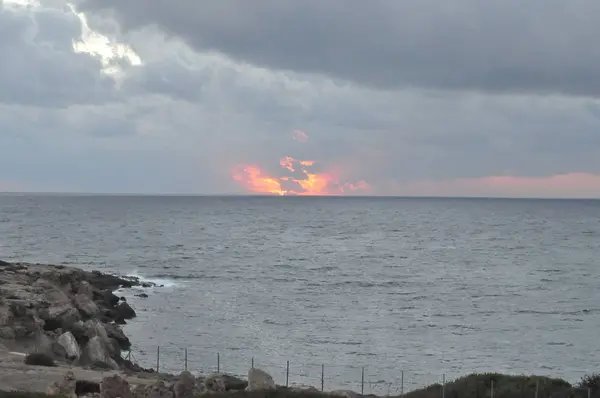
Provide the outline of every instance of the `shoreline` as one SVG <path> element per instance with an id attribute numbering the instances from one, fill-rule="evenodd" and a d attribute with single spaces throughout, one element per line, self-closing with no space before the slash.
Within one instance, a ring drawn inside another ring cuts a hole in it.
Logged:
<path id="1" fill-rule="evenodd" d="M 187 379 L 187 398 L 201 394 L 226 392 L 243 394 L 250 384 L 256 390 L 273 390 L 278 395 L 323 395 L 356 398 L 362 396 L 357 391 L 342 390 L 321 392 L 313 386 L 295 386 L 285 387 L 276 385 L 271 376 L 258 369 L 249 369 L 248 380 L 225 374 L 216 374 L 196 377 L 185 371 L 179 375 L 156 373 L 154 369 L 145 369 L 122 356 L 133 345 L 121 327 L 138 316 L 124 297 L 117 296 L 115 292 L 136 288 L 161 288 L 157 284 L 142 280 L 138 277 L 117 275 L 85 270 L 74 266 L 21 263 L 10 263 L 0 260 L 0 391 L 46 392 L 49 386 L 60 386 L 67 382 L 65 378 L 72 372 L 72 378 L 99 387 L 106 378 L 120 378 L 139 393 L 134 398 L 150 397 L 153 391 L 163 391 L 168 397 L 177 398 L 177 386 Z M 573 396 L 600 396 L 600 376 L 591 376 L 575 385 L 560 379 L 540 376 L 511 376 L 499 374 L 466 375 L 443 385 L 437 384 L 404 393 L 406 397 L 438 398 L 443 390 L 446 396 L 459 396 L 474 388 L 477 394 L 488 394 L 496 386 L 494 396 L 500 398 L 527 393 L 558 397 Z M 30 353 L 42 353 L 53 358 L 56 366 L 25 365 L 25 356 Z M 365 396 L 374 397 L 378 395 L 365 392 Z M 509 390 L 512 395 L 502 395 Z"/>

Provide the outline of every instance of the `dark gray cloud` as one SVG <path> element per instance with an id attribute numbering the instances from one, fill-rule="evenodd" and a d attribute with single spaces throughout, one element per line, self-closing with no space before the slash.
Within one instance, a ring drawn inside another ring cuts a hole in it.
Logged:
<path id="1" fill-rule="evenodd" d="M 217 2 L 156 0 L 80 0 L 82 8 L 89 11 L 114 9 L 125 29 L 134 29 L 149 25 L 157 25 L 170 35 L 179 36 L 199 51 L 217 50 L 236 59 L 267 67 L 323 74 L 381 88 L 422 87 L 427 88 L 480 90 L 494 92 L 556 93 L 596 96 L 600 95 L 600 43 L 597 39 L 600 35 L 600 3 L 596 0 L 533 0 L 526 2 L 518 0 L 489 1 L 471 0 L 407 0 L 399 1 L 377 0 L 315 0 L 293 1 L 267 0 L 221 0 Z"/>
<path id="2" fill-rule="evenodd" d="M 232 179 L 231 169 L 240 164 L 255 164 L 275 176 L 290 175 L 278 163 L 284 156 L 318 161 L 312 171 L 338 171 L 343 181 L 367 180 L 378 193 L 398 194 L 506 192 L 489 190 L 488 176 L 541 177 L 574 172 L 599 174 L 578 182 L 591 187 L 600 177 L 600 101 L 589 97 L 505 93 L 517 88 L 476 86 L 493 92 L 472 92 L 438 89 L 452 87 L 429 80 L 410 82 L 416 86 L 439 88 L 380 89 L 387 75 L 379 83 L 364 73 L 369 68 L 394 68 L 375 59 L 393 43 L 369 38 L 364 28 L 382 29 L 396 10 L 385 10 L 396 2 L 373 2 L 373 10 L 348 7 L 342 20 L 356 19 L 355 44 L 371 51 L 372 62 L 356 51 L 353 75 L 344 75 L 337 57 L 325 66 L 304 42 L 288 42 L 293 49 L 312 59 L 296 71 L 276 69 L 285 58 L 253 62 L 271 68 L 249 65 L 249 56 L 205 43 L 192 48 L 180 40 L 165 40 L 164 34 L 152 27 L 125 32 L 106 10 L 88 15 L 89 24 L 107 33 L 107 39 L 89 32 L 88 53 L 74 52 L 72 40 L 79 41 L 83 26 L 80 20 L 57 0 L 52 0 L 52 7 L 33 7 L 29 10 L 0 8 L 0 57 L 7 67 L 0 76 L 0 190 L 23 186 L 29 189 L 93 192 L 246 193 L 246 189 Z M 225 33 L 235 39 L 240 32 L 264 38 L 263 55 L 283 44 L 265 35 L 260 8 L 269 2 L 258 0 L 252 4 L 256 9 L 224 0 L 220 2 L 204 2 L 208 27 L 198 27 L 199 33 L 237 17 Z M 352 44 L 341 40 L 342 27 L 336 18 L 323 22 L 340 4 L 334 1 L 318 3 L 307 0 L 297 18 L 275 28 L 282 34 L 298 26 L 316 10 L 322 24 L 339 31 L 326 32 L 322 25 L 319 45 L 334 48 L 341 60 Z M 403 27 L 384 27 L 388 33 L 401 29 L 417 37 L 435 29 L 417 24 L 437 13 L 451 13 L 452 8 L 425 9 L 410 0 L 395 8 L 410 7 L 414 21 Z M 129 44 L 136 51 L 142 64 L 105 57 L 124 51 Z M 162 13 L 190 22 L 188 3 L 176 2 L 179 10 L 164 9 Z M 295 10 L 281 1 L 269 11 L 275 16 Z M 309 138 L 305 144 L 291 139 L 295 129 L 305 130 Z M 468 12 L 481 14 L 491 6 L 473 2 Z M 366 83 L 360 86 L 328 78 L 325 73 Z M 399 77 L 387 72 L 398 88 L 406 83 L 407 72 Z M 120 74 L 106 74 L 106 66 L 122 65 Z M 154 2 L 148 2 L 149 10 L 137 10 L 149 22 Z M 308 39 L 316 40 L 310 24 L 302 29 Z M 368 17 L 379 13 L 380 21 L 358 20 L 361 13 Z M 516 50 L 498 44 L 490 54 Z M 532 92 L 561 89 L 556 86 L 531 88 Z M 241 6 L 239 15 L 221 6 Z M 364 45 L 371 40 L 381 44 L 382 48 Z M 234 57 L 201 49 L 215 48 Z M 508 18 L 496 4 L 498 18 Z M 549 10 L 555 10 L 558 3 L 548 0 Z M 465 68 L 465 77 L 475 69 Z M 123 1 L 125 8 L 136 3 Z M 312 68 L 311 63 L 328 68 Z M 143 26 L 137 22 L 125 27 Z M 301 73 L 314 70 L 319 74 Z"/>
<path id="3" fill-rule="evenodd" d="M 80 22 L 75 16 L 55 9 L 39 9 L 32 12 L 27 12 L 0 7 L 0 48 L 2 71 L 0 75 L 0 103 L 62 107 L 77 103 L 98 103 L 109 100 L 113 97 L 115 80 L 101 73 L 102 65 L 98 60 L 84 54 L 74 53 L 73 48 L 73 41 L 80 33 Z"/>

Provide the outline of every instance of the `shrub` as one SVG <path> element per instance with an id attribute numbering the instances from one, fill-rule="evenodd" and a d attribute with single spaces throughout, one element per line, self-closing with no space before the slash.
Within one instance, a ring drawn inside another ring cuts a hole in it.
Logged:
<path id="1" fill-rule="evenodd" d="M 50 367 L 57 366 L 54 360 L 51 356 L 43 353 L 30 353 L 25 358 L 25 364 L 29 365 L 46 366 Z"/>

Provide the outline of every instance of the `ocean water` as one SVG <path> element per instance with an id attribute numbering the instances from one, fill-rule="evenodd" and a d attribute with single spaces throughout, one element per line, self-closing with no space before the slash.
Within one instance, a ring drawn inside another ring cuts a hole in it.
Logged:
<path id="1" fill-rule="evenodd" d="M 0 196 L 0 259 L 71 264 L 90 269 L 134 275 L 165 285 L 145 290 L 149 298 L 136 297 L 141 291 L 123 291 L 140 316 L 125 327 L 134 344 L 133 358 L 146 367 L 155 367 L 160 345 L 160 370 L 178 372 L 184 368 L 186 347 L 189 369 L 202 374 L 218 370 L 244 375 L 253 362 L 284 385 L 289 360 L 289 382 L 320 386 L 322 375 L 326 389 L 348 388 L 360 391 L 364 370 L 365 392 L 389 393 L 452 379 L 474 371 L 548 374 L 574 381 L 598 368 L 596 355 L 600 346 L 600 201 L 552 200 L 242 197 Z"/>

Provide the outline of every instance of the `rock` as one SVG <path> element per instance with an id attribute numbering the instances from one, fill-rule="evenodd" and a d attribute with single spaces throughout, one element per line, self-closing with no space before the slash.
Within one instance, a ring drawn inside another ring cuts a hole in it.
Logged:
<path id="1" fill-rule="evenodd" d="M 140 293 L 142 294 L 138 294 L 135 296 L 142 298 L 147 298 L 149 297 L 148 294 L 144 293 Z"/>
<path id="2" fill-rule="evenodd" d="M 330 395 L 339 397 L 348 398 L 360 398 L 360 394 L 350 390 L 337 390 L 330 392 Z"/>
<path id="3" fill-rule="evenodd" d="M 173 388 L 174 398 L 193 398 L 196 387 L 196 381 L 193 375 L 189 371 L 185 371 L 180 374 L 179 379 L 174 385 Z"/>
<path id="4" fill-rule="evenodd" d="M 297 392 L 319 392 L 319 391 L 316 387 L 312 386 L 305 385 L 299 384 L 292 384 L 289 389 L 292 391 Z"/>
<path id="5" fill-rule="evenodd" d="M 134 398 L 174 398 L 172 390 L 167 387 L 163 381 L 159 381 L 155 383 L 150 385 L 140 385 L 135 388 L 133 392 Z"/>
<path id="6" fill-rule="evenodd" d="M 83 295 L 92 300 L 94 299 L 94 291 L 92 286 L 86 281 L 82 281 L 79 286 L 77 292 L 78 295 Z"/>
<path id="7" fill-rule="evenodd" d="M 45 309 L 39 311 L 40 317 L 44 322 L 44 329 L 49 330 L 54 330 L 60 328 L 69 330 L 73 325 L 82 318 L 78 310 L 70 303 L 55 304 Z"/>
<path id="8" fill-rule="evenodd" d="M 39 331 L 35 337 L 34 344 L 32 352 L 37 353 L 45 354 L 50 356 L 54 356 L 53 351 L 52 343 L 53 343 L 52 339 L 43 332 Z"/>
<path id="9" fill-rule="evenodd" d="M 112 349 L 107 343 L 102 341 L 101 337 L 95 336 L 90 339 L 83 349 L 81 355 L 79 363 L 82 365 L 89 365 L 101 363 L 106 365 L 110 369 L 118 370 L 119 366 L 112 357 L 110 352 Z"/>
<path id="10" fill-rule="evenodd" d="M 114 324 L 106 324 L 104 326 L 107 333 L 108 337 L 113 339 L 117 341 L 120 349 L 125 351 L 131 349 L 131 343 L 129 339 L 118 325 Z"/>
<path id="11" fill-rule="evenodd" d="M 76 381 L 74 373 L 72 371 L 68 371 L 65 375 L 62 381 L 58 382 L 51 383 L 46 390 L 46 394 L 55 396 L 59 396 L 67 398 L 76 398 Z"/>
<path id="12" fill-rule="evenodd" d="M 225 381 L 221 374 L 214 374 L 204 379 L 204 387 L 206 391 L 213 392 L 222 392 L 226 391 L 226 386 Z"/>
<path id="13" fill-rule="evenodd" d="M 103 378 L 100 384 L 100 394 L 102 398 L 133 398 L 133 395 L 130 389 L 129 384 L 127 381 L 118 375 L 115 374 L 111 376 Z"/>
<path id="14" fill-rule="evenodd" d="M 137 316 L 135 312 L 127 302 L 121 301 L 118 305 L 116 309 L 116 314 L 118 318 L 121 318 L 125 320 L 134 318 Z"/>
<path id="15" fill-rule="evenodd" d="M 115 295 L 112 291 L 94 290 L 93 293 L 93 299 L 101 303 L 105 307 L 111 308 L 115 306 L 119 303 L 119 297 Z"/>
<path id="16" fill-rule="evenodd" d="M 246 389 L 248 391 L 260 391 L 275 390 L 276 386 L 272 377 L 266 372 L 260 369 L 254 367 L 249 369 L 248 376 L 248 385 Z"/>
<path id="17" fill-rule="evenodd" d="M 88 319 L 97 317 L 100 311 L 95 302 L 86 295 L 82 294 L 78 294 L 74 297 L 73 302 L 75 306 L 79 311 L 83 317 Z"/>
<path id="18" fill-rule="evenodd" d="M 104 342 L 108 344 L 108 334 L 105 327 L 101 322 L 96 319 L 92 319 L 85 322 L 84 321 L 85 336 L 90 339 L 94 337 L 98 337 Z"/>
<path id="19" fill-rule="evenodd" d="M 59 336 L 58 340 L 58 344 L 60 344 L 64 349 L 66 358 L 73 360 L 78 360 L 81 356 L 81 350 L 74 336 L 71 332 L 65 332 Z"/>

